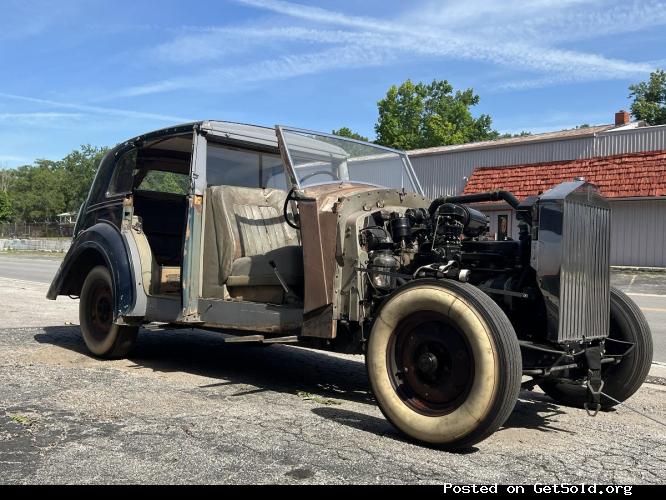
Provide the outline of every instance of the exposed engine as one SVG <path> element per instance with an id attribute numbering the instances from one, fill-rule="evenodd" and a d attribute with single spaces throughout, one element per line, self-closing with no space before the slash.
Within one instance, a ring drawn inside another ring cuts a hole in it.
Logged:
<path id="1" fill-rule="evenodd" d="M 490 241 L 482 239 L 489 229 L 488 217 L 480 211 L 463 204 L 445 202 L 435 203 L 428 209 L 407 209 L 404 213 L 380 211 L 373 213 L 361 234 L 361 244 L 367 249 L 369 257 L 368 268 L 371 277 L 370 282 L 377 292 L 388 292 L 404 280 L 418 278 L 450 278 L 465 282 L 470 281 L 477 285 L 484 283 L 490 288 L 499 285 L 503 290 L 508 279 L 529 264 L 529 238 L 526 225 L 522 224 L 521 241 Z M 497 284 L 498 274 L 502 275 L 502 283 Z"/>
<path id="2" fill-rule="evenodd" d="M 360 235 L 360 242 L 369 254 L 367 269 L 372 300 L 376 303 L 407 281 L 422 278 L 453 279 L 475 285 L 495 300 L 511 320 L 520 339 L 524 340 L 573 346 L 584 339 L 602 339 L 608 332 L 607 314 L 609 235 L 608 208 L 593 187 L 581 181 L 563 184 L 539 197 L 531 197 L 520 202 L 510 193 L 501 191 L 435 199 L 428 208 L 406 209 L 403 213 L 378 210 L 368 217 Z M 516 212 L 519 230 L 519 240 L 494 241 L 488 238 L 489 221 L 487 216 L 466 204 L 499 200 L 507 202 Z M 594 236 L 594 244 L 583 249 L 579 244 L 591 232 Z M 575 310 L 578 320 L 573 323 L 569 314 L 561 314 L 562 310 Z"/>

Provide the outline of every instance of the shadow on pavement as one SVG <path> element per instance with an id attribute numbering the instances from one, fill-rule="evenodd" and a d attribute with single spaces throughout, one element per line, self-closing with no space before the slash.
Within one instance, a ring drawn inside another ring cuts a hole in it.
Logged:
<path id="1" fill-rule="evenodd" d="M 351 428 L 371 433 L 384 438 L 388 438 L 399 442 L 432 449 L 440 449 L 435 446 L 425 443 L 421 443 L 408 437 L 396 428 L 385 419 L 348 410 L 326 407 L 320 407 L 310 410 L 315 414 L 326 419 Z M 473 447 L 455 450 L 455 454 L 468 454 L 477 452 L 479 448 Z"/>
<path id="2" fill-rule="evenodd" d="M 285 345 L 264 346 L 247 344 L 225 344 L 219 334 L 203 330 L 141 331 L 136 346 L 126 361 L 130 369 L 148 369 L 162 373 L 183 372 L 220 380 L 197 387 L 206 393 L 207 397 L 228 397 L 229 393 L 216 393 L 217 388 L 236 385 L 250 385 L 254 388 L 243 387 L 231 396 L 240 396 L 266 391 L 295 394 L 301 392 L 323 397 L 374 405 L 375 401 L 370 391 L 364 364 L 360 356 L 356 359 L 341 358 L 322 352 Z M 501 429 L 514 428 L 536 429 L 545 432 L 570 432 L 554 425 L 556 417 L 566 412 L 543 394 L 523 390 L 512 414 Z M 343 409 L 323 406 L 312 410 L 316 415 L 350 427 L 401 441 L 409 441 L 385 419 Z M 48 327 L 34 337 L 37 342 L 54 345 L 85 355 L 89 355 L 77 325 L 61 327 Z"/>
<path id="3" fill-rule="evenodd" d="M 558 405 L 550 400 L 548 396 L 526 391 L 521 393 L 513 412 L 498 432 L 510 428 L 535 429 L 544 432 L 563 432 L 571 434 L 572 432 L 555 426 L 555 417 L 565 413 Z M 355 429 L 371 433 L 381 437 L 389 438 L 400 442 L 417 443 L 404 435 L 383 418 L 366 415 L 362 413 L 337 408 L 325 407 L 318 407 L 311 411 L 321 417 Z M 477 447 L 472 447 L 455 451 L 459 454 L 466 454 L 478 451 Z"/>
<path id="4" fill-rule="evenodd" d="M 573 434 L 573 432 L 560 428 L 555 425 L 557 416 L 565 414 L 565 410 L 546 395 L 529 391 L 521 391 L 519 398 L 513 411 L 499 431 L 510 428 L 534 429 L 544 432 L 561 432 Z"/>
<path id="5" fill-rule="evenodd" d="M 220 334 L 198 330 L 176 330 L 150 331 L 141 329 L 136 346 L 126 361 L 131 369 L 148 369 L 158 372 L 182 372 L 221 380 L 217 382 L 202 384 L 198 389 L 205 391 L 208 397 L 216 397 L 216 388 L 234 385 L 250 385 L 255 387 L 250 389 L 243 387 L 232 397 L 264 391 L 291 393 L 303 392 L 319 396 L 374 405 L 374 399 L 370 392 L 364 364 L 360 355 L 357 360 L 341 358 L 322 352 L 292 346 L 278 345 L 266 346 L 247 344 L 225 344 Z M 43 332 L 34 336 L 37 342 L 59 346 L 91 357 L 82 339 L 78 326 L 68 327 L 45 327 Z M 230 395 L 226 392 L 220 396 Z"/>

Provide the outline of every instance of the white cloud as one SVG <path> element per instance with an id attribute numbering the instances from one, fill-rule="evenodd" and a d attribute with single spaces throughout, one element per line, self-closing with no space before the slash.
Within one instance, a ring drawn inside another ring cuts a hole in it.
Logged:
<path id="1" fill-rule="evenodd" d="M 663 1 L 647 0 L 625 1 L 614 5 L 609 2 L 569 0 L 563 1 L 524 2 L 512 0 L 500 3 L 480 2 L 484 5 L 497 7 L 494 9 L 483 9 L 478 4 L 480 0 L 473 0 L 458 4 L 467 14 L 464 20 L 456 24 L 458 29 L 463 26 L 489 40 L 520 40 L 525 43 L 541 45 L 597 38 L 610 35 L 619 35 L 636 32 L 658 26 L 666 25 L 666 5 Z M 450 25 L 452 21 L 439 3 L 420 13 L 418 18 L 409 19 L 413 22 L 427 22 L 433 24 Z"/>
<path id="2" fill-rule="evenodd" d="M 265 47 L 272 43 L 279 42 L 303 42 L 313 45 L 368 44 L 382 36 L 369 32 L 361 32 L 345 30 L 327 30 L 307 28 L 298 26 L 247 26 L 245 27 L 218 27 L 190 28 L 183 34 L 152 49 L 149 55 L 160 60 L 176 64 L 189 64 L 198 63 L 202 61 L 224 59 L 234 55 L 247 52 L 259 46 Z"/>
<path id="3" fill-rule="evenodd" d="M 241 4 L 284 16 L 307 26 L 287 25 L 275 17 L 257 26 L 191 28 L 174 39 L 158 46 L 151 53 L 172 65 L 215 61 L 224 65 L 208 70 L 131 86 L 110 95 L 115 96 L 138 96 L 189 88 L 216 91 L 236 90 L 241 85 L 289 78 L 328 71 L 393 64 L 413 59 L 478 61 L 497 65 L 529 75 L 522 80 L 502 82 L 496 86 L 496 90 L 510 90 L 563 83 L 643 77 L 656 67 L 650 62 L 630 61 L 588 52 L 558 48 L 553 42 L 570 38 L 603 34 L 616 26 L 618 30 L 629 31 L 666 22 L 666 10 L 661 2 L 649 1 L 644 4 L 623 4 L 610 7 L 600 0 L 550 0 L 491 2 L 479 0 L 436 2 L 414 7 L 398 19 L 390 21 L 365 16 L 357 16 L 281 0 L 235 0 Z M 256 54 L 257 46 L 273 51 L 280 47 L 290 52 L 246 64 L 228 62 L 240 53 Z"/>
<path id="4" fill-rule="evenodd" d="M 0 122 L 6 122 L 33 125 L 39 125 L 50 124 L 54 122 L 58 122 L 76 120 L 82 117 L 83 115 L 79 113 L 42 112 L 23 112 L 19 113 L 0 113 Z"/>
<path id="5" fill-rule="evenodd" d="M 518 69 L 545 72 L 559 71 L 578 75 L 580 79 L 626 78 L 644 74 L 653 69 L 653 65 L 609 58 L 596 54 L 540 46 L 534 42 L 524 43 L 518 38 L 509 38 L 505 40 L 494 40 L 476 36 L 473 31 L 464 34 L 451 31 L 448 27 L 455 27 L 455 23 L 440 25 L 447 18 L 438 18 L 431 12 L 426 11 L 421 23 L 388 22 L 364 17 L 348 16 L 341 13 L 278 0 L 237 0 L 242 3 L 308 21 L 339 25 L 349 28 L 361 28 L 385 35 L 381 40 L 380 45 L 390 45 L 396 50 L 424 55 L 491 62 Z M 543 0 L 528 2 L 513 0 L 509 2 L 490 2 L 477 0 L 472 2 L 451 2 L 447 4 L 459 18 L 475 19 L 477 25 L 494 25 L 492 14 L 501 14 L 506 16 L 508 12 L 525 18 L 532 11 L 554 10 L 561 12 L 562 7 L 582 0 Z M 369 38 L 369 43 L 376 44 L 376 39 Z"/>
<path id="6" fill-rule="evenodd" d="M 395 31 L 395 27 L 392 23 L 368 17 L 354 16 L 350 16 L 340 12 L 331 11 L 326 9 L 278 0 L 235 0 L 241 3 L 250 6 L 268 10 L 281 14 L 293 17 L 326 24 L 335 24 L 358 28 L 380 31 L 387 31 L 391 32 Z M 405 25 L 405 29 L 409 28 Z"/>
<path id="7" fill-rule="evenodd" d="M 347 69 L 357 67 L 368 67 L 382 65 L 396 58 L 391 50 L 384 47 L 365 47 L 363 51 L 351 44 L 311 53 L 286 55 L 245 65 L 232 66 L 216 69 L 198 74 L 168 79 L 127 88 L 116 93 L 113 97 L 130 97 L 177 90 L 187 88 L 193 88 L 221 92 L 235 90 L 247 85 L 268 81 L 282 80 L 337 69 Z"/>
<path id="8" fill-rule="evenodd" d="M 179 123 L 191 121 L 190 119 L 176 116 L 129 110 L 96 106 L 74 103 L 61 102 L 44 99 L 5 93 L 0 92 L 0 98 L 23 101 L 62 109 L 71 109 L 94 115 L 111 116 L 167 122 L 172 122 Z"/>
<path id="9" fill-rule="evenodd" d="M 71 22 L 87 5 L 81 5 L 82 0 L 72 0 L 65 2 L 58 0 L 3 0 L 0 19 L 0 40 L 14 40 L 40 36 L 58 24 Z"/>
<path id="10" fill-rule="evenodd" d="M 444 26 L 477 30 L 489 25 L 494 26 L 505 23 L 506 19 L 511 19 L 520 24 L 531 19 L 539 19 L 561 12 L 570 12 L 575 5 L 577 11 L 583 6 L 598 2 L 590 2 L 590 0 L 505 0 L 499 1 L 477 0 L 467 0 L 463 2 L 455 0 L 444 1 L 440 0 L 432 1 L 432 0 L 408 12 L 403 17 L 403 21 L 415 24 L 426 24 L 432 26 Z"/>

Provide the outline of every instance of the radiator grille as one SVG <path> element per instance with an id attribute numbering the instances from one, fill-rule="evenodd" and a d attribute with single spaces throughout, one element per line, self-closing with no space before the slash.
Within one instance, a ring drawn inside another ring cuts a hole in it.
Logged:
<path id="1" fill-rule="evenodd" d="M 563 227 L 558 341 L 600 338 L 608 336 L 610 309 L 610 209 L 571 201 L 565 201 Z"/>

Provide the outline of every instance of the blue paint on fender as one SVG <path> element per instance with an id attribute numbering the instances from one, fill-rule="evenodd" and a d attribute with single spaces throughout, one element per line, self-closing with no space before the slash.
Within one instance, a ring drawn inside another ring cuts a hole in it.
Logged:
<path id="1" fill-rule="evenodd" d="M 134 275 L 131 263 L 128 256 L 129 252 L 118 228 L 110 223 L 102 221 L 78 233 L 57 272 L 47 293 L 47 298 L 53 300 L 60 295 L 78 295 L 80 291 L 75 284 L 84 282 L 85 277 L 79 274 L 83 271 L 78 267 L 90 256 L 90 252 L 96 252 L 106 265 L 110 272 L 112 278 L 114 291 L 114 320 L 132 310 L 135 301 L 134 290 Z"/>

